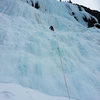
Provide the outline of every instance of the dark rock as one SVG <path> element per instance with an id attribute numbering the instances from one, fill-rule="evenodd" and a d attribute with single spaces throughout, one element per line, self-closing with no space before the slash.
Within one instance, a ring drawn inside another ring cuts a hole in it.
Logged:
<path id="1" fill-rule="evenodd" d="M 92 10 L 86 7 L 82 6 L 85 10 L 87 12 L 97 18 L 100 24 L 100 12 L 96 11 L 97 10 Z"/>
<path id="2" fill-rule="evenodd" d="M 100 29 L 100 24 L 96 23 L 98 24 L 95 24 L 95 27 Z"/>
<path id="3" fill-rule="evenodd" d="M 34 6 L 34 5 L 33 1 L 31 1 L 32 5 L 33 8 Z"/>
<path id="4" fill-rule="evenodd" d="M 80 12 L 81 10 L 82 12 L 82 10 L 81 6 L 77 5 Z"/>
<path id="5" fill-rule="evenodd" d="M 96 22 L 96 20 L 92 17 L 88 19 L 85 15 L 83 18 L 84 21 L 88 23 L 88 27 L 93 27 Z"/>
<path id="6" fill-rule="evenodd" d="M 100 24 L 100 12 L 96 10 L 91 10 L 91 9 L 86 7 L 82 5 L 77 4 L 73 4 L 76 5 L 81 8 L 85 8 L 83 9 L 91 15 L 97 18 Z"/>
<path id="7" fill-rule="evenodd" d="M 74 11 L 73 13 L 72 11 L 72 15 L 75 15 Z"/>
<path id="8" fill-rule="evenodd" d="M 39 3 L 37 1 L 35 4 L 35 8 L 38 9 L 40 8 Z"/>
<path id="9" fill-rule="evenodd" d="M 88 22 L 88 20 L 86 16 L 84 16 L 83 19 L 85 22 Z"/>
<path id="10" fill-rule="evenodd" d="M 69 0 L 68 3 L 73 3 L 71 2 L 73 1 Z"/>
<path id="11" fill-rule="evenodd" d="M 31 4 L 27 1 L 25 1 L 33 7 L 34 7 L 34 4 L 32 0 L 30 0 Z"/>
<path id="12" fill-rule="evenodd" d="M 78 21 L 77 17 L 75 15 L 74 18 Z"/>

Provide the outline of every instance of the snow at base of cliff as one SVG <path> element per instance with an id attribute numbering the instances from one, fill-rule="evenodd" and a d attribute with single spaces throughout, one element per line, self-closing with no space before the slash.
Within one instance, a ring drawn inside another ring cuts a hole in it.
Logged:
<path id="1" fill-rule="evenodd" d="M 0 83 L 0 100 L 69 100 L 67 97 L 62 97 L 50 96 L 37 91 L 37 90 L 30 89 L 28 88 L 24 88 L 21 86 L 17 84 L 8 84 L 10 83 L 6 84 Z M 72 99 L 70 100 L 75 100 L 76 99 Z"/>

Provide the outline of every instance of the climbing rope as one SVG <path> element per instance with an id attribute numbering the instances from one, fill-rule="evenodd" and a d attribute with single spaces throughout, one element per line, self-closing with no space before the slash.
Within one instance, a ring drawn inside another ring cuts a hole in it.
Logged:
<path id="1" fill-rule="evenodd" d="M 70 95 L 68 85 L 64 71 L 64 68 L 62 59 L 59 46 L 58 40 L 56 36 L 56 33 L 54 31 L 54 36 L 56 40 L 57 44 L 57 49 L 58 51 L 61 64 L 62 71 L 64 79 L 65 85 L 67 92 L 67 93 L 69 100 L 70 100 Z"/>

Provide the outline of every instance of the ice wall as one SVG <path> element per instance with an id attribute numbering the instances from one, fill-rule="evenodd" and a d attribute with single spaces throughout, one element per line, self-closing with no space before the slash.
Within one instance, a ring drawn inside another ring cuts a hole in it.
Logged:
<path id="1" fill-rule="evenodd" d="M 100 57 L 100 30 L 96 29 L 88 29 L 77 22 L 74 18 L 70 16 L 68 12 L 64 13 L 65 7 L 62 2 L 61 7 L 59 2 L 54 1 L 54 5 L 51 0 L 45 1 L 53 4 L 47 6 L 49 12 L 43 12 L 43 10 L 38 10 L 31 6 L 25 2 L 18 0 L 0 0 L 0 82 L 13 83 L 18 83 L 26 87 L 33 88 L 48 94 L 53 95 L 63 96 L 67 96 L 66 93 L 61 67 L 57 50 L 57 46 L 54 34 L 51 30 L 49 30 L 50 25 L 54 25 L 56 35 L 59 42 L 61 54 L 63 60 L 64 68 L 70 91 L 70 95 L 76 99 L 83 100 L 99 100 L 100 86 L 100 61 L 99 63 Z"/>

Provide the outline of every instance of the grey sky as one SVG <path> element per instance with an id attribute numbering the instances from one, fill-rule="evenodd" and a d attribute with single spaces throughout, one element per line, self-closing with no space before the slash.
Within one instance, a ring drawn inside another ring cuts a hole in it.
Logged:
<path id="1" fill-rule="evenodd" d="M 100 0 L 70 0 L 75 3 L 81 4 L 95 10 L 99 10 L 100 12 Z M 64 1 L 69 1 L 67 0 L 61 0 Z"/>

